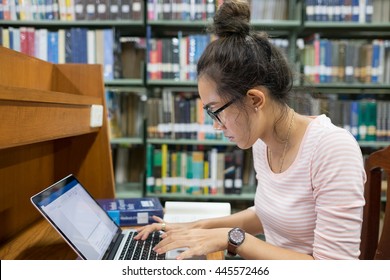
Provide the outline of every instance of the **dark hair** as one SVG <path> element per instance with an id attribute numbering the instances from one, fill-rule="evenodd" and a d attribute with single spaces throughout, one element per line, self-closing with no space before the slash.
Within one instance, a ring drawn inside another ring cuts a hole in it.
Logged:
<path id="1" fill-rule="evenodd" d="M 244 0 L 225 0 L 216 12 L 213 25 L 208 28 L 208 31 L 217 35 L 217 39 L 211 42 L 207 47 L 200 58 L 197 65 L 197 71 L 198 77 L 205 75 L 216 83 L 217 88 L 217 92 L 222 98 L 227 100 L 241 97 L 249 90 L 256 87 L 261 86 L 267 87 L 272 98 L 281 103 L 286 103 L 293 84 L 293 77 L 292 72 L 283 53 L 279 49 L 269 42 L 267 33 L 261 32 L 256 32 L 251 29 L 250 22 L 250 10 L 248 2 Z"/>

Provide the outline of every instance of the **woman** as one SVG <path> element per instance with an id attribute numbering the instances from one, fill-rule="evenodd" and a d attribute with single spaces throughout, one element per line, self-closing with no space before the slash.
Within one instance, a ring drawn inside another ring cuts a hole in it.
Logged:
<path id="1" fill-rule="evenodd" d="M 292 88 L 292 73 L 282 53 L 269 42 L 265 34 L 251 31 L 249 23 L 250 13 L 248 2 L 240 0 L 224 2 L 215 15 L 213 29 L 218 38 L 209 44 L 198 63 L 198 90 L 205 109 L 214 121 L 214 128 L 223 131 L 224 135 L 242 149 L 253 148 L 254 165 L 258 184 L 253 207 L 227 217 L 203 220 L 181 224 L 168 224 L 156 217 L 156 223 L 141 228 L 136 238 L 145 239 L 151 231 L 164 230 L 163 239 L 154 249 L 158 253 L 184 247 L 189 248 L 179 255 L 179 259 L 225 250 L 232 255 L 238 254 L 245 259 L 357 259 L 359 255 L 360 236 L 364 201 L 363 191 L 365 176 L 360 148 L 350 133 L 333 125 L 325 115 L 311 117 L 299 115 L 285 103 Z M 254 236 L 263 232 L 267 241 L 260 240 Z"/>

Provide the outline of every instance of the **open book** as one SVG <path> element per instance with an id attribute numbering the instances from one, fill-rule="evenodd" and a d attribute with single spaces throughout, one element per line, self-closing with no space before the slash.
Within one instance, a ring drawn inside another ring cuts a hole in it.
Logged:
<path id="1" fill-rule="evenodd" d="M 164 221 L 168 223 L 173 223 L 190 222 L 195 221 L 200 219 L 215 218 L 220 217 L 227 216 L 231 214 L 231 207 L 230 203 L 224 202 L 192 202 L 170 201 L 166 201 L 165 206 Z M 167 252 L 166 257 L 168 259 L 175 259 L 177 255 L 187 248 L 179 248 L 174 250 Z M 206 259 L 206 256 L 202 256 L 200 257 L 194 257 L 191 259 Z"/>
<path id="2" fill-rule="evenodd" d="M 227 216 L 231 214 L 231 207 L 230 203 L 226 202 L 192 202 L 170 201 L 165 202 L 165 206 L 164 221 L 170 223 L 190 222 L 195 221 L 201 219 L 213 218 Z"/>

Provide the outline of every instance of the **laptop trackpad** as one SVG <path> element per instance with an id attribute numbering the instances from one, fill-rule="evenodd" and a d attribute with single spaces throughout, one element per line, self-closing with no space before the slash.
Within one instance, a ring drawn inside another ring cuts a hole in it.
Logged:
<path id="1" fill-rule="evenodd" d="M 166 252 L 166 260 L 175 260 L 177 256 L 181 253 L 187 249 L 185 248 L 180 248 Z M 190 258 L 187 259 L 191 260 L 205 260 L 207 259 L 206 255 L 201 255 L 203 256 L 194 256 Z"/>

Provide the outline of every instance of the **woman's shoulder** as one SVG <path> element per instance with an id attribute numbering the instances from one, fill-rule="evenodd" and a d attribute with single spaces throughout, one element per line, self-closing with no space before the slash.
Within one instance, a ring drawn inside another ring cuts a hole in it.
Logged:
<path id="1" fill-rule="evenodd" d="M 311 142 L 317 148 L 313 149 L 318 152 L 325 153 L 329 152 L 330 153 L 338 151 L 342 154 L 345 152 L 350 151 L 359 154 L 361 153 L 360 147 L 357 141 L 353 135 L 347 130 L 343 128 L 334 125 L 328 117 L 324 115 L 320 115 L 313 122 L 311 130 L 312 137 Z"/>
<path id="2" fill-rule="evenodd" d="M 312 121 L 311 129 L 312 134 L 316 135 L 317 137 L 322 138 L 328 140 L 333 140 L 331 139 L 338 140 L 343 139 L 348 140 L 352 142 L 357 142 L 353 135 L 347 130 L 332 123 L 331 119 L 325 115 L 321 115 L 317 117 Z"/>

